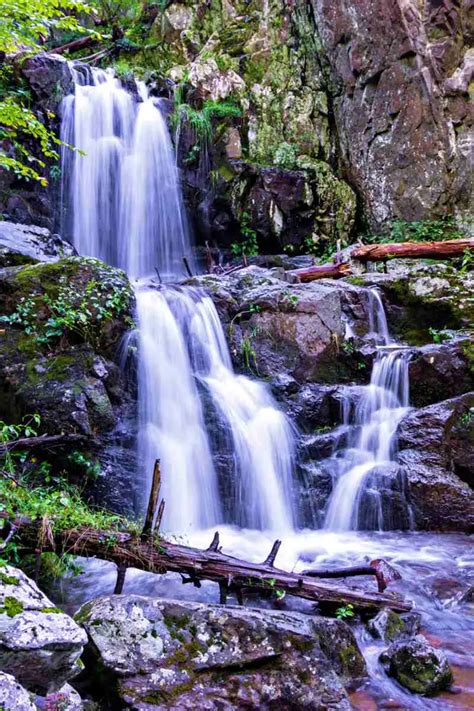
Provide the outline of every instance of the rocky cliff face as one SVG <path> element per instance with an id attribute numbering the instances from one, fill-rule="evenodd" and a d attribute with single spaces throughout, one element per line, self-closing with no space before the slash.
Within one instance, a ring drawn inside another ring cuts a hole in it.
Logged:
<path id="1" fill-rule="evenodd" d="M 421 220 L 444 214 L 447 209 L 467 218 L 471 198 L 472 162 L 468 159 L 472 149 L 472 113 L 469 107 L 469 88 L 474 69 L 474 58 L 469 48 L 473 31 L 470 1 L 432 0 L 422 3 L 415 0 L 366 0 L 349 4 L 342 0 L 311 0 L 316 28 L 329 67 L 330 85 L 342 156 L 351 182 L 363 200 L 366 215 L 374 226 L 394 217 L 409 220 Z"/>

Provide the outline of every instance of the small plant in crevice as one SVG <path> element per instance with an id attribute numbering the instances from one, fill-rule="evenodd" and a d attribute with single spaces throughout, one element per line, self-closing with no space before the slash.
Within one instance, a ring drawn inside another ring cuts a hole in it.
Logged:
<path id="1" fill-rule="evenodd" d="M 258 255 L 259 251 L 256 231 L 250 226 L 250 216 L 248 212 L 243 212 L 241 218 L 240 230 L 241 234 L 241 240 L 238 242 L 233 242 L 231 245 L 231 251 L 233 255 L 237 257 L 239 256 L 243 257 L 244 264 L 247 265 L 247 258 Z"/>
<path id="2" fill-rule="evenodd" d="M 428 331 L 434 343 L 439 344 L 443 343 L 448 342 L 454 338 L 454 333 L 447 329 L 437 329 L 430 327 Z"/>
<path id="3" fill-rule="evenodd" d="M 474 271 L 474 251 L 469 249 L 465 251 L 461 261 L 461 266 L 459 270 L 462 275 L 470 271 Z"/>
<path id="4" fill-rule="evenodd" d="M 354 606 L 350 603 L 340 607 L 336 609 L 335 615 L 337 619 L 342 620 L 349 620 L 355 617 L 355 613 Z"/>
<path id="5" fill-rule="evenodd" d="M 470 428 L 474 421 L 474 407 L 467 411 L 462 414 L 459 418 L 459 425 L 462 429 L 466 429 Z"/>
<path id="6" fill-rule="evenodd" d="M 288 290 L 284 290 L 282 293 L 282 304 L 290 308 L 290 310 L 295 310 L 299 302 L 298 296 L 296 294 L 292 293 Z"/>
<path id="7" fill-rule="evenodd" d="M 101 467 L 99 462 L 88 457 L 84 454 L 77 450 L 75 450 L 68 455 L 68 461 L 79 469 L 83 471 L 87 476 L 94 478 L 100 475 L 101 471 Z"/>
<path id="8" fill-rule="evenodd" d="M 257 360 L 257 356 L 256 351 L 253 345 L 252 339 L 257 335 L 257 329 L 253 328 L 250 336 L 244 336 L 242 339 L 240 349 L 241 354 L 245 366 L 248 370 L 253 371 L 253 370 L 258 371 Z"/>

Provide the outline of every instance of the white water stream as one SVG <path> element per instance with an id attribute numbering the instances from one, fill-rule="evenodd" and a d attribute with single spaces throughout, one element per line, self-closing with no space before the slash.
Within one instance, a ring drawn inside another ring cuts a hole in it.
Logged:
<path id="1" fill-rule="evenodd" d="M 361 501 L 367 480 L 377 469 L 388 465 L 392 462 L 396 444 L 396 433 L 399 423 L 409 410 L 409 388 L 408 365 L 405 351 L 391 342 L 384 310 L 380 295 L 376 289 L 371 289 L 369 296 L 370 322 L 371 330 L 380 349 L 373 366 L 370 382 L 356 406 L 354 416 L 348 403 L 344 409 L 344 425 L 350 425 L 348 441 L 342 450 L 335 453 L 332 459 L 336 472 L 337 480 L 329 502 L 325 520 L 325 528 L 332 530 L 362 529 L 374 527 L 361 508 Z M 371 492 L 378 501 L 375 528 L 383 529 L 383 513 L 376 487 Z"/>
<path id="2" fill-rule="evenodd" d="M 291 482 L 294 459 L 292 429 L 274 402 L 265 385 L 234 373 L 222 327 L 213 303 L 202 290 L 169 287 L 158 289 L 141 280 L 136 286 L 137 314 L 139 329 L 139 458 L 143 465 L 140 497 L 142 508 L 146 501 L 154 460 L 160 458 L 163 477 L 163 493 L 166 503 L 164 529 L 179 534 L 226 522 L 258 529 L 288 530 L 293 524 Z M 191 248 L 173 150 L 164 118 L 142 85 L 137 102 L 111 73 L 77 67 L 73 70 L 76 82 L 75 94 L 66 98 L 63 106 L 62 139 L 84 151 L 85 155 L 64 153 L 63 203 L 66 207 L 65 234 L 70 235 L 79 253 L 98 258 L 125 269 L 132 278 L 150 277 L 156 268 L 164 281 L 181 279 L 183 255 L 190 260 Z M 230 496 L 224 502 L 213 459 L 222 452 L 212 450 L 211 434 L 206 426 L 206 407 L 213 409 L 217 425 L 231 443 L 228 476 L 235 479 Z"/>

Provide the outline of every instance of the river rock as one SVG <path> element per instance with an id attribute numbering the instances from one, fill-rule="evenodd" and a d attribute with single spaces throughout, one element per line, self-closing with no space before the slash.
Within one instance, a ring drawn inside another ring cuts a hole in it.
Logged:
<path id="1" fill-rule="evenodd" d="M 53 604 L 23 572 L 10 566 L 3 566 L 0 571 L 0 668 L 8 674 L 13 674 L 18 681 L 30 691 L 45 694 L 59 689 L 66 681 L 74 676 L 80 671 L 79 660 L 87 639 L 85 632 L 67 615 L 55 608 Z"/>
<path id="2" fill-rule="evenodd" d="M 424 636 L 418 635 L 413 639 L 408 641 L 397 641 L 381 654 L 380 659 L 385 666 L 388 674 L 396 678 L 399 683 L 414 693 L 430 696 L 448 688 L 453 680 L 451 668 L 444 653 L 428 644 Z"/>
<path id="3" fill-rule="evenodd" d="M 399 615 L 391 610 L 386 609 L 380 611 L 377 615 L 368 622 L 367 627 L 372 636 L 387 642 L 391 642 L 398 639 L 415 635 L 420 630 L 420 615 L 416 613 L 408 613 L 403 615 Z"/>
<path id="4" fill-rule="evenodd" d="M 48 229 L 4 221 L 0 221 L 0 267 L 16 266 L 29 263 L 57 261 L 62 258 L 75 255 L 75 250 L 72 245 L 64 240 L 58 235 L 52 235 Z"/>
<path id="5" fill-rule="evenodd" d="M 243 707 L 255 709 L 270 706 L 307 708 L 350 709 L 343 684 L 365 675 L 365 666 L 350 628 L 337 620 L 313 619 L 302 614 L 147 598 L 135 595 L 99 598 L 82 607 L 75 617 L 85 626 L 90 638 L 91 669 L 111 677 L 110 691 L 114 690 L 127 708 L 141 709 L 194 708 L 213 709 Z"/>

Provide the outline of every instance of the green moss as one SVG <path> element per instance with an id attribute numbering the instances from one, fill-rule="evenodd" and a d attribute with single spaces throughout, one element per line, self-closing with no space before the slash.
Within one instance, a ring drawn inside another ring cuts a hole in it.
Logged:
<path id="1" fill-rule="evenodd" d="M 3 607 L 0 607 L 0 614 L 5 614 L 9 617 L 12 618 L 24 611 L 24 607 L 22 602 L 11 596 L 5 596 L 4 603 Z"/>
<path id="2" fill-rule="evenodd" d="M 54 607 L 45 607 L 41 609 L 41 612 L 45 613 L 56 614 L 63 614 L 63 612 L 60 608 Z"/>
<path id="3" fill-rule="evenodd" d="M 0 583 L 7 585 L 19 586 L 19 580 L 18 578 L 14 576 L 10 576 L 0 571 Z"/>

